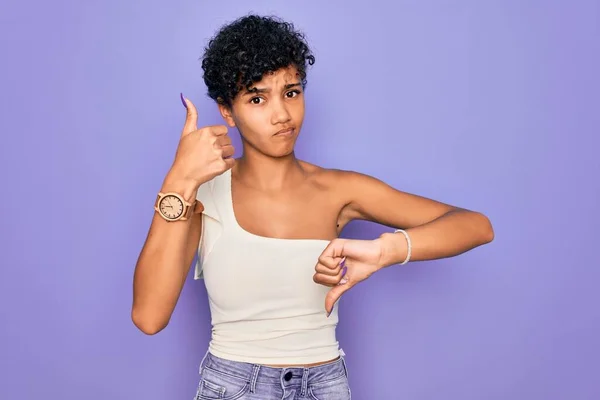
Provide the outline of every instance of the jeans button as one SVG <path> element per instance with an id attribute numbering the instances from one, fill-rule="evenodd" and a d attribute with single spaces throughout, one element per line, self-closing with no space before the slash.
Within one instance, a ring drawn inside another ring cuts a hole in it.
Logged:
<path id="1" fill-rule="evenodd" d="M 289 371 L 285 373 L 284 377 L 285 381 L 287 381 L 291 380 L 291 379 L 293 375 L 291 371 Z"/>

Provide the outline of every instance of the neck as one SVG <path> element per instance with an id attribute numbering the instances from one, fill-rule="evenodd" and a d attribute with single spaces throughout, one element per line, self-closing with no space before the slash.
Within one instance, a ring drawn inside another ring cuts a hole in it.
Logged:
<path id="1" fill-rule="evenodd" d="M 258 152 L 246 152 L 237 160 L 233 170 L 239 180 L 243 182 L 247 185 L 260 190 L 273 191 L 295 186 L 300 178 L 304 177 L 304 171 L 299 161 L 293 152 L 287 156 L 275 158 Z"/>

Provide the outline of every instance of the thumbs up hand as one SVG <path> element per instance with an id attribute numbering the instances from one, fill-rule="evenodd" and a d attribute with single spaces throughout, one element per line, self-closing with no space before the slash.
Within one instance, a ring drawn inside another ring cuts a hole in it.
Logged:
<path id="1" fill-rule="evenodd" d="M 193 183 L 198 186 L 223 173 L 234 165 L 235 161 L 233 157 L 234 149 L 231 143 L 231 139 L 228 135 L 228 128 L 224 125 L 208 126 L 198 129 L 198 113 L 192 102 L 181 95 L 181 99 L 187 110 L 186 118 L 172 168 L 180 178 Z"/>

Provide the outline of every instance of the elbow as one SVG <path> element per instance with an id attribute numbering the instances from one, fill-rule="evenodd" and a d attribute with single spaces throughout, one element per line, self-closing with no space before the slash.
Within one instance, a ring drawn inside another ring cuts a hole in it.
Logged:
<path id="1" fill-rule="evenodd" d="M 164 329 L 165 329 L 168 324 L 168 321 L 164 321 L 159 318 L 152 316 L 142 315 L 134 309 L 132 312 L 131 317 L 133 324 L 142 332 L 147 335 L 155 335 Z"/>

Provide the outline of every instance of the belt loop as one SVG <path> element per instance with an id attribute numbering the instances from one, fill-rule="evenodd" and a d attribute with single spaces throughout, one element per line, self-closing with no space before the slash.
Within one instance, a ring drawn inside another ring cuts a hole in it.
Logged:
<path id="1" fill-rule="evenodd" d="M 344 356 L 340 356 L 344 370 L 347 379 L 349 377 L 348 369 L 346 363 L 345 358 Z"/>
<path id="2" fill-rule="evenodd" d="M 255 364 L 253 367 L 253 369 L 250 381 L 250 393 L 254 393 L 256 389 L 256 384 L 260 368 L 260 365 Z"/>
<path id="3" fill-rule="evenodd" d="M 202 370 L 206 359 L 208 357 L 209 351 L 207 350 L 205 354 L 201 360 L 201 361 L 199 365 L 199 369 L 198 370 L 199 374 L 202 374 Z"/>
<path id="4" fill-rule="evenodd" d="M 302 382 L 301 391 L 301 395 L 302 397 L 306 396 L 307 390 L 308 381 L 309 373 L 309 368 L 304 368 L 303 371 Z"/>

